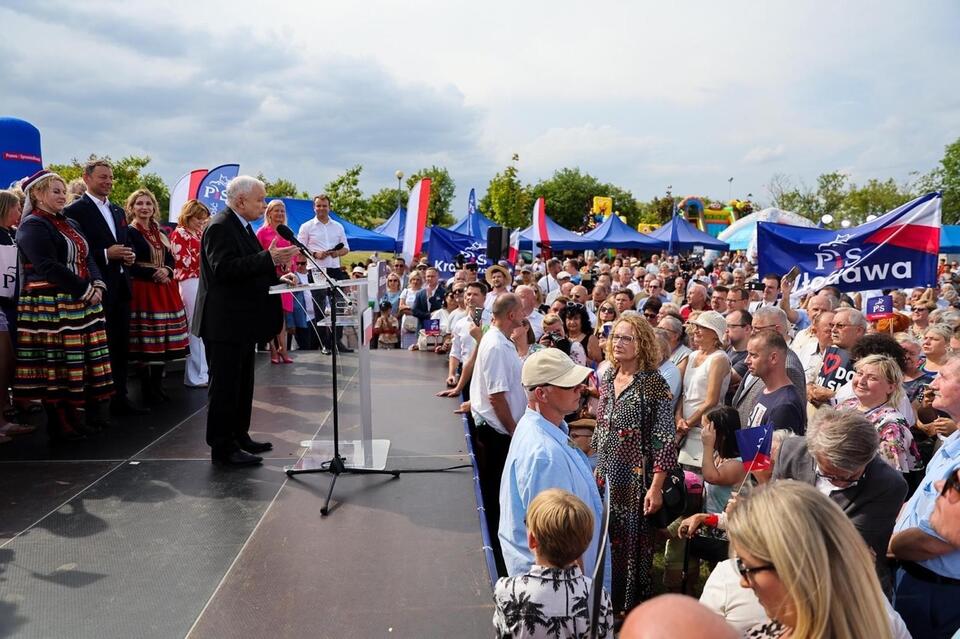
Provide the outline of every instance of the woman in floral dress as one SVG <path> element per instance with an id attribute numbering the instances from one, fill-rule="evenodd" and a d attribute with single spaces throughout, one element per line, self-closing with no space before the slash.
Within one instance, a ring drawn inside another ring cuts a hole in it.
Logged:
<path id="1" fill-rule="evenodd" d="M 179 215 L 177 228 L 170 235 L 171 251 L 174 258 L 174 280 L 178 283 L 188 322 L 188 328 L 192 327 L 193 315 L 199 282 L 201 234 L 210 217 L 209 209 L 202 203 L 194 199 L 184 203 Z M 208 386 L 208 371 L 203 343 L 201 339 L 191 334 L 189 338 L 189 354 L 185 367 L 184 385 L 194 388 L 200 388 Z"/>
<path id="2" fill-rule="evenodd" d="M 623 615 L 652 595 L 652 567 L 655 532 L 645 517 L 662 508 L 662 488 L 668 471 L 676 467 L 677 455 L 674 444 L 675 424 L 671 415 L 671 396 L 667 384 L 658 371 L 659 349 L 652 329 L 645 319 L 631 314 L 616 320 L 607 343 L 607 357 L 614 364 L 602 375 L 596 427 L 592 444 L 597 453 L 596 478 L 602 491 L 607 480 L 610 485 L 610 532 L 612 567 L 612 601 L 615 614 Z"/>
<path id="3" fill-rule="evenodd" d="M 885 355 L 870 355 L 857 361 L 853 381 L 855 397 L 842 402 L 839 407 L 859 411 L 877 428 L 880 438 L 879 455 L 890 465 L 905 474 L 922 467 L 922 460 L 906 419 L 895 407 L 902 397 L 903 391 L 901 371 L 895 360 Z"/>

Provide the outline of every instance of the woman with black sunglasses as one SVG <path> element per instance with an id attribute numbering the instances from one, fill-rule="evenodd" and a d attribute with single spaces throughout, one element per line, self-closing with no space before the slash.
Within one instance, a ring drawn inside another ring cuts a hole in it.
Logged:
<path id="1" fill-rule="evenodd" d="M 568 339 L 581 345 L 587 357 L 587 365 L 595 367 L 604 358 L 597 337 L 592 334 L 592 327 L 588 312 L 583 304 L 571 301 L 561 310 L 559 314 L 564 323 Z"/>

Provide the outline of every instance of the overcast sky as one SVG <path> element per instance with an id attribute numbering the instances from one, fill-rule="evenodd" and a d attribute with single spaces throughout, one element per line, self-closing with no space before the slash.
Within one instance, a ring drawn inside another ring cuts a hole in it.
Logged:
<path id="1" fill-rule="evenodd" d="M 28 119 L 42 130 L 44 162 L 64 162 L 93 153 L 111 155 L 148 154 L 153 160 L 149 167 L 171 184 L 187 170 L 238 161 L 244 173 L 286 177 L 312 193 L 350 165 L 364 165 L 362 185 L 366 193 L 397 184 L 392 174 L 434 164 L 447 167 L 457 184 L 456 217 L 463 216 L 470 187 L 482 194 L 490 178 L 518 152 L 521 180 L 532 184 L 561 167 L 576 167 L 631 190 L 638 199 L 650 199 L 672 185 L 674 194 L 708 194 L 726 199 L 731 176 L 733 195 L 769 199 L 764 187 L 775 172 L 812 184 L 819 173 L 842 169 L 858 182 L 874 177 L 907 180 L 911 171 L 929 171 L 942 156 L 944 146 L 960 137 L 960 3 L 920 1 L 818 2 L 451 2 L 297 2 L 195 1 L 28 1 L 0 5 L 0 114 Z"/>

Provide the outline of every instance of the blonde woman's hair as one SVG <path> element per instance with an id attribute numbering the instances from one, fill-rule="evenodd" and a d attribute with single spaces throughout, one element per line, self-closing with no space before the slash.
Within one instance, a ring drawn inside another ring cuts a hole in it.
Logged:
<path id="1" fill-rule="evenodd" d="M 279 199 L 272 199 L 268 204 L 265 211 L 265 215 L 264 219 L 266 224 L 272 228 L 274 227 L 270 220 L 270 215 L 271 210 L 279 207 L 283 207 L 284 219 L 283 224 L 287 223 L 286 222 L 286 212 L 285 205 L 283 201 Z"/>
<path id="2" fill-rule="evenodd" d="M 732 548 L 745 552 L 762 562 L 772 564 L 795 610 L 796 623 L 791 636 L 795 639 L 862 639 L 892 639 L 883 593 L 875 571 L 875 562 L 860 534 L 837 504 L 813 487 L 793 480 L 779 480 L 752 491 L 739 502 L 728 518 L 727 529 Z M 774 619 L 778 616 L 778 611 L 768 611 Z"/>
<path id="3" fill-rule="evenodd" d="M 611 330 L 611 337 L 619 325 L 626 323 L 632 327 L 636 341 L 638 368 L 644 371 L 653 371 L 657 370 L 662 361 L 660 348 L 652 328 L 647 320 L 637 313 L 625 313 L 615 321 Z M 614 339 L 608 339 L 606 346 L 606 358 L 615 363 L 614 350 Z"/>
<path id="4" fill-rule="evenodd" d="M 150 225 L 159 227 L 157 220 L 157 216 L 159 213 L 159 205 L 155 196 L 149 189 L 143 188 L 139 188 L 130 194 L 125 203 L 125 209 L 127 221 L 131 222 L 134 218 L 133 206 L 140 197 L 148 197 L 151 201 L 153 205 L 153 213 L 150 219 Z M 160 231 L 158 234 L 161 242 L 168 251 L 172 248 L 169 239 L 164 232 Z"/>
<path id="5" fill-rule="evenodd" d="M 151 217 L 151 222 L 154 223 L 159 212 L 159 205 L 155 196 L 149 189 L 143 188 L 139 188 L 130 194 L 126 201 L 125 206 L 126 219 L 130 223 L 134 218 L 133 207 L 137 199 L 144 196 L 148 197 L 151 201 L 153 205 L 153 213 Z"/>
<path id="6" fill-rule="evenodd" d="M 566 334 L 566 330 L 563 321 L 558 314 L 550 312 L 545 315 L 542 321 L 542 326 L 552 326 L 556 324 L 560 324 L 563 329 L 564 334 Z"/>
<path id="7" fill-rule="evenodd" d="M 579 497 L 565 490 L 559 489 L 547 489 L 536 495 L 528 507 L 526 514 L 526 521 L 528 529 L 538 541 L 538 553 L 543 560 L 556 567 L 566 567 L 583 555 L 592 540 L 594 521 L 593 513 Z"/>
<path id="8" fill-rule="evenodd" d="M 48 192 L 54 182 L 60 182 L 66 190 L 66 183 L 62 177 L 54 173 L 38 182 L 29 189 L 28 196 L 33 210 L 39 207 L 40 196 Z"/>
<path id="9" fill-rule="evenodd" d="M 902 399 L 904 394 L 903 389 L 903 377 L 901 369 L 895 360 L 887 355 L 879 354 L 871 354 L 860 359 L 854 365 L 855 371 L 860 372 L 862 367 L 869 365 L 875 366 L 878 372 L 883 379 L 894 386 L 892 393 L 888 398 L 886 404 L 890 406 L 896 407 Z"/>
<path id="10" fill-rule="evenodd" d="M 190 220 L 200 216 L 209 217 L 210 213 L 208 207 L 196 199 L 191 199 L 184 203 L 180 211 L 177 222 L 179 226 L 185 227 Z"/>
<path id="11" fill-rule="evenodd" d="M 17 194 L 10 190 L 0 190 L 0 224 L 2 224 L 7 216 L 15 205 L 20 206 L 20 199 Z"/>
<path id="12" fill-rule="evenodd" d="M 948 344 L 953 334 L 953 327 L 950 325 L 945 323 L 935 322 L 937 323 L 932 323 L 924 330 L 923 334 L 924 338 L 928 333 L 932 333 L 941 336 Z"/>

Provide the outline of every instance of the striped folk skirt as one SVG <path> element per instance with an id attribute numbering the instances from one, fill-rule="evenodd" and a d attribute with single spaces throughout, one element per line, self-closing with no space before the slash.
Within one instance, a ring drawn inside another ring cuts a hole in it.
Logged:
<path id="1" fill-rule="evenodd" d="M 159 363 L 186 358 L 189 348 L 189 336 L 184 306 L 177 283 L 172 280 L 162 284 L 135 278 L 132 282 L 132 293 L 130 305 L 130 329 L 129 358 L 132 363 Z"/>
<path id="2" fill-rule="evenodd" d="M 51 404 L 68 403 L 79 407 L 89 401 L 100 401 L 113 395 L 112 373 L 102 305 L 89 306 L 68 293 L 45 290 L 21 292 L 18 304 L 16 353 L 17 357 L 13 390 L 15 399 L 29 401 L 39 400 Z"/>

